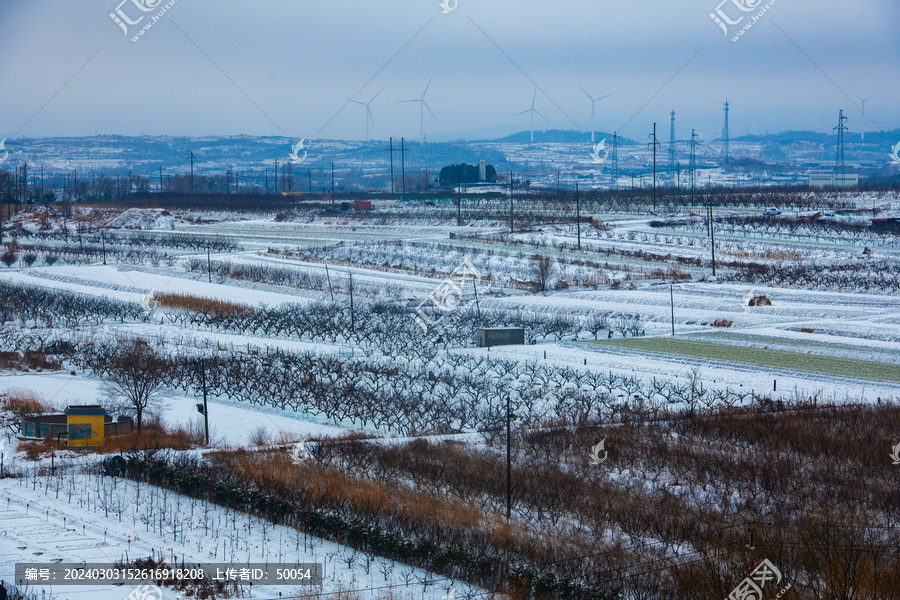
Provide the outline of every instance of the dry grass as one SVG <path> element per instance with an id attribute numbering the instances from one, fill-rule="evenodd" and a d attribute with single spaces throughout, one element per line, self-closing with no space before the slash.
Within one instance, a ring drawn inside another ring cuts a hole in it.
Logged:
<path id="1" fill-rule="evenodd" d="M 24 388 L 15 387 L 9 389 L 3 399 L 2 410 L 13 413 L 18 417 L 22 417 L 45 414 L 56 410 L 54 406 L 44 401 L 42 397 L 34 391 Z"/>
<path id="2" fill-rule="evenodd" d="M 105 447 L 95 449 L 100 453 L 113 453 L 130 452 L 155 449 L 170 448 L 176 450 L 188 450 L 204 444 L 204 434 L 200 431 L 189 430 L 180 427 L 169 429 L 162 427 L 144 427 L 140 432 L 136 431 L 129 433 L 105 438 Z"/>
<path id="3" fill-rule="evenodd" d="M 214 299 L 185 294 L 169 293 L 155 293 L 154 299 L 160 306 L 212 315 L 223 315 L 244 314 L 253 312 L 253 307 L 245 304 Z"/>
<path id="4" fill-rule="evenodd" d="M 48 436 L 42 439 L 38 440 L 20 442 L 17 448 L 17 452 L 24 452 L 26 460 L 36 461 L 42 458 L 49 456 L 54 452 L 67 448 L 63 445 L 57 445 L 57 441 Z"/>
<path id="5" fill-rule="evenodd" d="M 105 454 L 133 452 L 169 448 L 176 450 L 187 450 L 198 447 L 204 443 L 203 433 L 182 428 L 169 429 L 152 427 L 144 427 L 142 431 L 106 437 L 104 446 L 100 447 L 89 446 L 77 447 L 70 447 L 64 442 L 58 444 L 56 439 L 49 436 L 39 440 L 21 441 L 18 447 L 18 452 L 24 452 L 26 460 L 38 460 L 49 455 L 53 452 L 63 450 L 92 453 Z"/>

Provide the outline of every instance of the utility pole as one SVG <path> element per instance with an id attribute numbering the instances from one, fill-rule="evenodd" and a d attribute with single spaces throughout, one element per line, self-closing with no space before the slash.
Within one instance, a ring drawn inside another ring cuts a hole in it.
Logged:
<path id="1" fill-rule="evenodd" d="M 656 211 L 657 197 L 656 195 L 657 191 L 657 149 L 660 145 L 660 144 L 657 138 L 657 125 L 654 121 L 652 138 L 650 144 L 653 149 L 653 210 Z"/>
<path id="2" fill-rule="evenodd" d="M 195 194 L 194 193 L 194 170 L 193 166 L 194 162 L 194 156 L 192 151 L 189 151 L 191 165 L 190 184 L 191 195 Z"/>
<path id="3" fill-rule="evenodd" d="M 697 138 L 696 131 L 692 129 L 690 149 L 690 173 L 691 195 L 691 206 L 694 207 L 695 176 L 696 166 L 696 150 Z"/>
<path id="4" fill-rule="evenodd" d="M 510 175 L 510 233 L 514 232 L 513 226 L 514 222 L 514 174 L 511 170 Z"/>
<path id="5" fill-rule="evenodd" d="M 389 150 L 390 154 L 390 161 L 391 183 L 391 190 L 392 196 L 395 192 L 394 183 L 394 174 L 393 151 L 393 147 L 392 136 L 390 139 L 390 146 Z"/>
<path id="6" fill-rule="evenodd" d="M 725 140 L 725 164 L 727 165 L 731 160 L 731 138 L 728 132 L 728 99 L 725 102 L 725 126 L 722 130 L 722 139 Z"/>
<path id="7" fill-rule="evenodd" d="M 677 184 L 677 194 L 680 200 L 681 191 L 680 172 L 680 161 L 676 161 Z"/>
<path id="8" fill-rule="evenodd" d="M 724 148 L 724 164 L 730 163 L 730 145 L 729 122 L 729 104 L 727 100 L 724 104 L 724 126 L 723 130 Z"/>
<path id="9" fill-rule="evenodd" d="M 712 276 L 715 277 L 716 275 L 715 250 L 714 229 L 714 225 L 713 208 L 711 203 L 709 203 L 707 208 L 708 212 L 709 227 L 711 243 Z"/>
<path id="10" fill-rule="evenodd" d="M 162 167 L 161 165 L 159 168 L 159 193 L 162 193 L 163 188 Z"/>
<path id="11" fill-rule="evenodd" d="M 461 163 L 458 167 L 458 183 L 457 206 L 457 225 L 462 227 L 461 210 Z"/>
<path id="12" fill-rule="evenodd" d="M 278 191 L 278 159 L 274 160 L 274 183 L 273 181 L 274 194 L 277 195 Z"/>
<path id="13" fill-rule="evenodd" d="M 579 185 L 577 182 L 575 187 L 576 201 L 576 210 L 577 232 L 577 244 L 579 251 L 581 248 L 581 227 L 580 208 L 580 204 Z"/>
<path id="14" fill-rule="evenodd" d="M 676 158 L 675 131 L 675 118 L 676 114 L 674 110 L 671 113 L 669 146 L 668 151 L 668 165 L 671 170 L 675 166 Z"/>
<path id="15" fill-rule="evenodd" d="M 613 144 L 612 161 L 612 173 L 614 181 L 614 187 L 617 192 L 618 190 L 619 169 L 618 156 L 618 141 L 617 132 L 614 132 Z"/>
<path id="16" fill-rule="evenodd" d="M 675 329 L 674 306 L 674 299 L 673 284 L 670 284 L 670 298 L 671 314 L 672 332 L 673 338 L 675 335 Z"/>
<path id="17" fill-rule="evenodd" d="M 352 272 L 348 271 L 349 277 L 349 289 L 350 301 L 351 323 L 351 333 L 355 333 L 355 321 L 354 304 L 353 295 Z"/>
<path id="18" fill-rule="evenodd" d="M 308 170 L 307 174 L 308 178 L 308 193 L 311 194 L 311 170 Z"/>
<path id="19" fill-rule="evenodd" d="M 507 483 L 506 487 L 507 497 L 507 508 L 506 513 L 507 523 L 511 517 L 511 396 L 508 392 L 506 409 L 507 433 L 506 455 L 507 463 Z"/>
<path id="20" fill-rule="evenodd" d="M 330 277 L 330 274 L 327 263 L 325 263 L 326 276 L 327 280 L 332 303 L 334 303 L 334 293 L 333 288 Z"/>
<path id="21" fill-rule="evenodd" d="M 479 325 L 481 322 L 481 317 L 479 301 L 477 291 L 476 279 L 473 278 L 473 286 L 474 296 L 476 304 L 476 308 L 478 321 Z"/>
<path id="22" fill-rule="evenodd" d="M 334 207 L 335 201 L 335 179 L 334 164 L 332 161 L 331 166 L 331 199 L 332 207 Z"/>
<path id="23" fill-rule="evenodd" d="M 400 151 L 401 155 L 401 193 L 405 196 L 405 154 L 408 150 L 405 147 L 405 139 L 401 136 L 401 147 Z"/>
<path id="24" fill-rule="evenodd" d="M 201 359 L 199 363 L 199 368 L 201 376 L 201 380 L 203 397 L 203 411 L 204 419 L 205 437 L 206 445 L 209 446 L 209 430 L 208 413 L 207 390 L 205 371 L 206 370 L 205 359 Z"/>
<path id="25" fill-rule="evenodd" d="M 102 248 L 103 256 L 103 266 L 107 265 L 105 247 L 105 229 L 101 229 Z"/>
<path id="26" fill-rule="evenodd" d="M 207 241 L 207 247 L 208 269 L 208 280 L 210 284 L 211 282 L 211 260 L 210 249 L 210 245 Z"/>

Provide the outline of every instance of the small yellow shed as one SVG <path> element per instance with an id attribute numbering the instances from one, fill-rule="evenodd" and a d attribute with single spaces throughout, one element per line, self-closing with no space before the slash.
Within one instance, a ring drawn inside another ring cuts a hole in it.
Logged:
<path id="1" fill-rule="evenodd" d="M 100 405 L 69 406 L 65 412 L 67 425 L 68 446 L 100 446 L 104 445 L 105 422 L 106 412 Z"/>

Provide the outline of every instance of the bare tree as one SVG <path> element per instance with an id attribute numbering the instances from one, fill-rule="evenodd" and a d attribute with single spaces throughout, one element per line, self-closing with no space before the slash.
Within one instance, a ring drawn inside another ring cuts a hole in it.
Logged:
<path id="1" fill-rule="evenodd" d="M 539 286 L 539 291 L 544 292 L 549 286 L 553 276 L 555 265 L 550 257 L 543 255 L 535 255 L 533 265 L 533 274 Z"/>
<path id="2" fill-rule="evenodd" d="M 0 255 L 0 259 L 9 269 L 17 260 L 18 254 L 12 247 L 8 247 L 4 253 Z"/>
<path id="3" fill-rule="evenodd" d="M 158 399 L 158 393 L 163 384 L 163 378 L 165 370 L 165 361 L 143 339 L 124 342 L 110 358 L 107 373 L 108 389 L 125 400 L 124 404 L 135 413 L 138 431 L 141 431 L 143 412 Z"/>

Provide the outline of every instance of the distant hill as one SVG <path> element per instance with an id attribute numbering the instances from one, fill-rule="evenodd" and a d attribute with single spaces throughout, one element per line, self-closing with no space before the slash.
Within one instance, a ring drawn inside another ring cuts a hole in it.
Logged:
<path id="1" fill-rule="evenodd" d="M 575 130 L 562 130 L 554 129 L 552 130 L 536 130 L 534 133 L 534 139 L 535 143 L 582 143 L 590 141 L 590 132 L 583 132 Z M 495 142 L 518 143 L 530 143 L 531 134 L 530 131 L 522 131 L 504 137 L 491 140 Z M 612 133 L 596 131 L 594 135 L 597 142 L 606 138 L 608 144 L 611 144 L 613 137 Z M 633 140 L 619 136 L 620 143 L 625 144 L 634 144 Z"/>
<path id="2" fill-rule="evenodd" d="M 830 145 L 836 144 L 836 134 L 831 132 L 827 133 L 808 131 L 786 131 L 764 135 L 746 135 L 732 137 L 732 141 L 743 142 L 759 142 L 780 145 L 788 145 L 800 143 L 808 143 Z M 885 131 L 866 131 L 864 146 L 873 148 L 893 145 L 900 141 L 900 129 Z M 860 133 L 855 131 L 845 133 L 846 144 L 860 145 Z"/>

